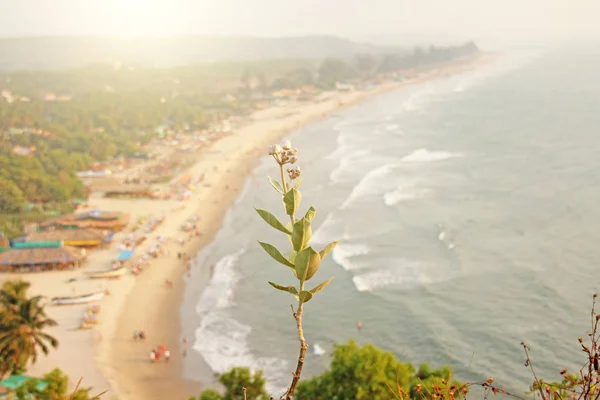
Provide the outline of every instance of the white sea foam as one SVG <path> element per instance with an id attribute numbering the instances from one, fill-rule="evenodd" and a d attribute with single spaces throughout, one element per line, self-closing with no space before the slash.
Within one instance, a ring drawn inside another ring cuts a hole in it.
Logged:
<path id="1" fill-rule="evenodd" d="M 242 249 L 236 253 L 225 256 L 215 265 L 214 274 L 208 286 L 203 293 L 196 308 L 197 312 L 201 319 L 200 326 L 196 329 L 193 349 L 199 352 L 210 367 L 215 372 L 224 372 L 235 366 L 245 366 L 255 370 L 263 370 L 268 378 L 269 390 L 278 390 L 277 383 L 283 378 L 282 373 L 286 367 L 286 362 L 277 358 L 267 357 L 258 357 L 252 354 L 248 345 L 248 338 L 253 328 L 232 318 L 230 309 L 233 304 L 234 288 L 238 280 L 235 267 L 240 257 L 246 250 Z"/>
<path id="2" fill-rule="evenodd" d="M 245 248 L 235 253 L 225 256 L 215 264 L 214 273 L 209 284 L 203 292 L 195 311 L 201 316 L 210 312 L 216 308 L 221 309 L 230 307 L 233 302 L 233 289 L 238 277 L 235 271 L 235 266 L 240 256 L 245 252 Z"/>
<path id="3" fill-rule="evenodd" d="M 358 274 L 353 277 L 353 282 L 358 291 L 373 291 L 376 289 L 391 285 L 396 285 L 404 287 L 410 287 L 422 284 L 429 283 L 429 280 L 419 272 L 421 265 L 413 261 L 403 260 L 394 260 L 394 263 L 401 263 L 397 268 L 393 268 L 380 269 Z"/>
<path id="4" fill-rule="evenodd" d="M 335 262 L 341 266 L 346 270 L 352 270 L 359 269 L 361 266 L 355 262 L 353 264 L 352 258 L 359 256 L 366 255 L 370 253 L 370 249 L 367 245 L 361 244 L 353 244 L 342 242 L 335 247 L 333 251 L 332 257 Z"/>
<path id="5" fill-rule="evenodd" d="M 462 157 L 462 154 L 458 153 L 454 153 L 442 151 L 430 151 L 424 148 L 421 148 L 402 158 L 402 161 L 408 163 L 420 163 L 445 160 L 452 158 Z"/>
<path id="6" fill-rule="evenodd" d="M 389 163 L 372 170 L 365 175 L 353 189 L 350 195 L 340 207 L 342 209 L 346 208 L 356 200 L 366 195 L 375 195 L 383 186 L 378 183 L 378 179 L 388 173 L 394 168 L 395 164 Z"/>
<path id="7" fill-rule="evenodd" d="M 384 128 L 388 131 L 394 131 L 398 130 L 399 126 L 398 124 L 392 124 L 388 125 Z"/>
<path id="8" fill-rule="evenodd" d="M 327 352 L 317 343 L 315 343 L 312 347 L 312 351 L 314 355 L 321 356 L 323 355 Z"/>
<path id="9" fill-rule="evenodd" d="M 385 193 L 383 198 L 386 205 L 391 206 L 395 205 L 403 201 L 416 199 L 424 197 L 429 194 L 429 190 L 417 187 L 417 181 L 407 181 L 399 185 L 395 190 Z"/>
<path id="10" fill-rule="evenodd" d="M 287 363 L 280 359 L 272 357 L 258 357 L 252 354 L 248 345 L 248 338 L 252 330 L 250 326 L 240 323 L 229 316 L 229 310 L 216 310 L 206 315 L 202 319 L 200 327 L 195 332 L 195 341 L 193 349 L 201 354 L 205 361 L 214 372 L 221 373 L 225 372 L 236 366 L 248 367 L 255 371 L 263 370 L 268 380 L 268 389 L 272 392 L 279 389 L 279 383 L 286 376 L 282 371 L 286 371 Z"/>

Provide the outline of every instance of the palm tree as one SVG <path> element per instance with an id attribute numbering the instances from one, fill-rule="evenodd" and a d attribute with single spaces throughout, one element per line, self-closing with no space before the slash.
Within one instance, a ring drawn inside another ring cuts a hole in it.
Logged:
<path id="1" fill-rule="evenodd" d="M 39 349 L 45 354 L 48 354 L 49 346 L 54 348 L 58 347 L 58 340 L 44 332 L 45 328 L 58 325 L 53 319 L 48 318 L 40 302 L 41 296 L 27 298 L 26 291 L 29 287 L 29 283 L 21 281 L 5 282 L 0 292 L 0 376 L 9 371 L 23 370 L 29 361 L 36 362 Z"/>
<path id="2" fill-rule="evenodd" d="M 12 309 L 14 310 L 16 306 L 20 305 L 21 302 L 27 298 L 27 291 L 31 285 L 29 282 L 21 280 L 11 280 L 4 282 L 0 291 L 0 311 L 6 311 Z"/>

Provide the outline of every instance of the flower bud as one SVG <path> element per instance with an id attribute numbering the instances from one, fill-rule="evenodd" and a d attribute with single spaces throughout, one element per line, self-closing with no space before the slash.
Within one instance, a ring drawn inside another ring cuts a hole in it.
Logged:
<path id="1" fill-rule="evenodd" d="M 291 143 L 288 139 L 287 141 L 285 141 L 282 145 L 283 150 L 290 150 L 291 148 Z"/>
<path id="2" fill-rule="evenodd" d="M 269 147 L 269 155 L 274 155 L 279 154 L 282 152 L 282 148 L 279 145 L 275 144 L 270 146 Z"/>
<path id="3" fill-rule="evenodd" d="M 296 156 L 293 156 L 289 157 L 289 163 L 294 164 L 296 163 L 297 159 L 297 157 Z"/>

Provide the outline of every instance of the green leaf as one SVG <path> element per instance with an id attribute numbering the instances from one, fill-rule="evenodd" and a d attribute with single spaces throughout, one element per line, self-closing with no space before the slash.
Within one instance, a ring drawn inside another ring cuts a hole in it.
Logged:
<path id="1" fill-rule="evenodd" d="M 292 244 L 295 251 L 299 251 L 307 247 L 312 235 L 311 225 L 309 219 L 303 218 L 294 224 L 291 237 Z"/>
<path id="2" fill-rule="evenodd" d="M 302 282 L 309 279 L 317 271 L 320 264 L 320 257 L 318 253 L 314 251 L 311 247 L 309 247 L 297 253 L 295 260 L 295 265 L 296 277 Z"/>
<path id="3" fill-rule="evenodd" d="M 298 189 L 303 181 L 303 178 L 301 178 L 294 184 L 293 188 L 294 188 Z"/>
<path id="4" fill-rule="evenodd" d="M 312 220 L 314 217 L 316 213 L 316 210 L 311 206 L 308 210 L 305 216 L 306 220 L 307 218 L 309 222 L 312 222 Z"/>
<path id="5" fill-rule="evenodd" d="M 301 291 L 298 295 L 299 301 L 303 303 L 310 301 L 311 297 L 312 299 L 313 294 L 307 291 Z"/>
<path id="6" fill-rule="evenodd" d="M 287 266 L 291 268 L 294 268 L 294 264 L 286 259 L 277 248 L 270 244 L 262 242 L 258 241 L 260 242 L 258 242 L 267 253 L 274 259 L 280 263 Z"/>
<path id="7" fill-rule="evenodd" d="M 301 200 L 301 193 L 295 188 L 290 189 L 284 196 L 283 200 L 286 207 L 286 211 L 287 215 L 291 216 L 295 215 L 299 207 Z"/>
<path id="8" fill-rule="evenodd" d="M 332 277 L 327 280 L 323 282 L 314 288 L 308 291 L 310 292 L 310 293 L 314 295 L 315 294 L 327 286 L 333 279 L 333 277 Z"/>
<path id="9" fill-rule="evenodd" d="M 291 222 L 287 222 L 285 226 L 288 231 L 291 232 L 293 231 L 293 225 Z M 291 247 L 293 248 L 292 235 L 290 234 L 288 234 L 288 239 Z"/>
<path id="10" fill-rule="evenodd" d="M 293 286 L 283 286 L 269 281 L 268 283 L 273 287 L 279 290 L 284 291 L 290 293 L 294 295 L 298 295 L 298 293 L 297 289 Z"/>
<path id="11" fill-rule="evenodd" d="M 310 257 L 305 279 L 307 281 L 311 279 L 315 274 L 318 270 L 321 264 L 321 259 L 320 254 L 316 252 Z"/>
<path id="12" fill-rule="evenodd" d="M 325 259 L 328 254 L 335 248 L 338 243 L 338 241 L 334 241 L 336 242 L 333 242 L 328 245 L 322 250 L 319 253 L 321 257 L 321 260 Z"/>
<path id="13" fill-rule="evenodd" d="M 282 195 L 286 194 L 285 193 L 284 189 L 281 183 L 278 181 L 270 177 L 268 177 L 270 184 Z"/>
<path id="14" fill-rule="evenodd" d="M 295 261 L 298 253 L 299 252 L 293 251 L 290 253 L 289 260 L 290 262 L 295 265 Z M 295 267 L 293 268 L 293 272 L 297 279 L 297 273 Z"/>
<path id="15" fill-rule="evenodd" d="M 292 233 L 273 215 L 269 212 L 265 210 L 261 209 L 256 209 L 257 213 L 270 225 L 274 228 L 280 231 L 289 235 Z"/>
<path id="16" fill-rule="evenodd" d="M 289 260 L 291 263 L 295 263 L 295 259 L 298 253 L 295 251 L 293 251 L 290 253 Z"/>

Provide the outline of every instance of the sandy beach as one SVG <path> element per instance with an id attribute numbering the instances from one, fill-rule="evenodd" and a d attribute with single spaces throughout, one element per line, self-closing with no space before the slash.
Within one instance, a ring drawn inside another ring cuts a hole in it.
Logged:
<path id="1" fill-rule="evenodd" d="M 73 386 L 80 377 L 84 387 L 93 386 L 93 393 L 109 390 L 102 399 L 138 400 L 187 399 L 200 393 L 202 385 L 198 381 L 206 377 L 206 371 L 199 371 L 196 382 L 182 379 L 183 349 L 179 308 L 187 278 L 186 263 L 177 256 L 181 252 L 193 258 L 198 250 L 210 242 L 219 229 L 225 213 L 241 189 L 247 176 L 259 158 L 265 155 L 268 145 L 279 141 L 295 128 L 323 118 L 338 110 L 358 103 L 372 96 L 407 85 L 468 71 L 494 60 L 496 56 L 486 55 L 478 58 L 457 62 L 419 73 L 418 77 L 399 82 L 388 82 L 373 89 L 342 93 L 333 92 L 321 102 L 293 104 L 267 109 L 253 113 L 250 122 L 230 135 L 212 143 L 198 155 L 198 162 L 179 175 L 191 174 L 193 183 L 203 176 L 203 180 L 188 200 L 112 199 L 92 196 L 89 201 L 90 208 L 131 213 L 131 226 L 140 218 L 165 217 L 165 221 L 136 249 L 135 258 L 141 256 L 155 243 L 157 237 L 165 238 L 162 254 L 151 260 L 150 265 L 139 275 L 127 274 L 118 280 L 94 280 L 85 278 L 85 271 L 108 269 L 118 253 L 116 246 L 128 233 L 124 231 L 115 235 L 114 244 L 108 248 L 90 251 L 86 265 L 82 270 L 36 274 L 3 275 L 1 280 L 21 278 L 32 282 L 31 293 L 52 297 L 86 293 L 107 289 L 111 294 L 102 299 L 98 325 L 90 330 L 79 330 L 78 326 L 87 307 L 83 305 L 73 306 L 48 306 L 48 314 L 60 324 L 48 332 L 59 340 L 60 348 L 41 358 L 29 370 L 29 375 L 38 376 L 58 366 L 71 377 Z M 171 362 L 149 363 L 149 351 L 160 344 L 165 344 L 172 354 Z M 200 236 L 183 232 L 181 228 L 185 221 L 194 216 L 199 218 L 196 224 Z M 209 265 L 195 265 L 190 272 L 210 279 Z M 131 334 L 138 329 L 143 329 L 148 337 L 143 341 L 134 341 Z M 166 285 L 165 280 L 172 281 L 172 286 Z M 179 238 L 187 239 L 180 245 Z"/>

